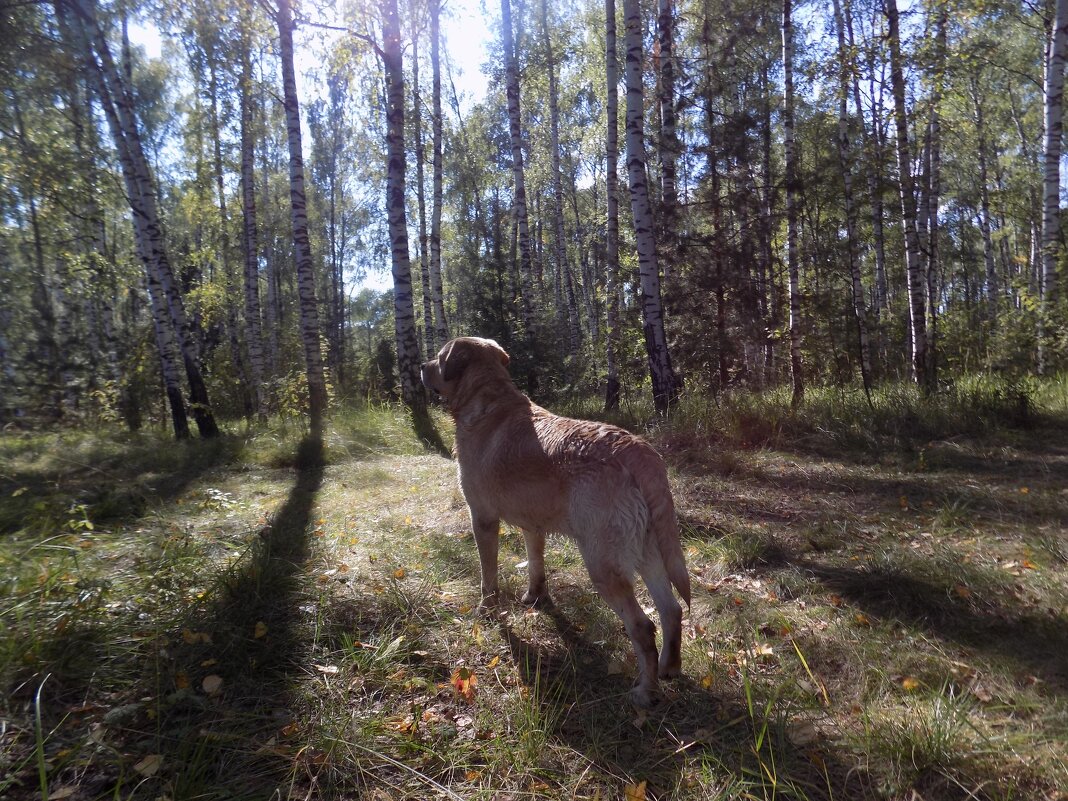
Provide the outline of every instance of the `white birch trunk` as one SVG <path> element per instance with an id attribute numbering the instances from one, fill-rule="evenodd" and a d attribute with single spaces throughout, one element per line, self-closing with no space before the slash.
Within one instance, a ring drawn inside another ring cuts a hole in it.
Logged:
<path id="1" fill-rule="evenodd" d="M 606 84 L 607 88 L 606 111 L 607 120 L 606 133 L 606 359 L 607 378 L 605 396 L 605 411 L 615 411 L 619 406 L 620 386 L 617 362 L 620 332 L 619 327 L 620 298 L 619 281 L 619 229 L 618 144 L 618 59 L 616 37 L 616 9 L 615 0 L 605 0 L 606 40 Z"/>
<path id="2" fill-rule="evenodd" d="M 792 402 L 796 405 L 802 401 L 804 393 L 801 354 L 799 271 L 798 256 L 798 224 L 797 197 L 798 183 L 794 137 L 793 45 L 791 0 L 783 0 L 782 33 L 784 60 L 784 134 L 787 242 L 787 263 L 789 279 L 789 323 L 792 390 Z"/>
<path id="3" fill-rule="evenodd" d="M 436 341 L 442 344 L 450 339 L 444 306 L 441 259 L 441 228 L 443 197 L 443 123 L 441 99 L 440 52 L 440 14 L 441 0 L 430 0 L 431 28 L 432 95 L 433 116 L 432 129 L 432 160 L 433 164 L 430 248 L 430 277 Z"/>
<path id="4" fill-rule="evenodd" d="M 632 213 L 638 254 L 644 339 L 650 371 L 654 404 L 658 413 L 664 414 L 677 397 L 679 388 L 678 379 L 673 369 L 665 333 L 653 215 L 649 196 L 644 129 L 643 55 L 641 10 L 638 0 L 623 0 L 626 36 L 626 126 L 627 160 Z"/>
<path id="5" fill-rule="evenodd" d="M 1060 169 L 1063 122 L 1063 97 L 1066 55 L 1068 55 L 1068 0 L 1056 0 L 1046 55 L 1044 98 L 1042 255 L 1041 278 L 1039 288 L 1041 298 L 1038 327 L 1038 370 L 1040 374 L 1047 370 L 1047 348 L 1045 326 L 1056 297 L 1056 270 L 1059 253 L 1062 246 L 1060 226 Z"/>
<path id="6" fill-rule="evenodd" d="M 925 283 L 916 225 L 916 201 L 911 166 L 900 41 L 898 12 L 896 0 L 885 0 L 888 20 L 888 38 L 891 66 L 891 85 L 893 94 L 899 174 L 899 192 L 901 200 L 909 300 L 913 374 L 916 382 L 924 392 L 931 392 L 927 366 L 927 332 L 925 312 Z"/>
<path id="7" fill-rule="evenodd" d="M 290 192 L 292 231 L 296 261 L 301 330 L 308 382 L 310 423 L 313 436 L 321 435 L 326 403 L 325 378 L 320 346 L 320 329 L 313 262 L 308 232 L 306 196 L 299 109 L 293 58 L 293 19 L 289 0 L 279 0 L 276 20 L 280 36 L 280 47 L 285 111 L 290 159 Z"/>

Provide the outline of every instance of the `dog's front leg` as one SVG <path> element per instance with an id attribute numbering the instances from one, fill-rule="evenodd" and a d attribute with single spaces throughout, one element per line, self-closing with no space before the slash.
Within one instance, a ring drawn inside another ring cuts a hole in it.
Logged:
<path id="1" fill-rule="evenodd" d="M 498 577 L 499 519 L 490 515 L 479 514 L 472 510 L 472 524 L 480 562 L 482 607 L 490 607 L 498 604 Z"/>
<path id="2" fill-rule="evenodd" d="M 521 599 L 523 603 L 530 606 L 542 607 L 552 603 L 547 591 L 544 561 L 545 533 L 523 529 L 527 557 L 528 589 Z"/>

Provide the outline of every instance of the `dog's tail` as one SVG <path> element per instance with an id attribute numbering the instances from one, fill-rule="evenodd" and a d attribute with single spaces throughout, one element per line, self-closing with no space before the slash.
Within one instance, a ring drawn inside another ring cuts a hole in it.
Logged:
<path id="1" fill-rule="evenodd" d="M 691 602 L 691 592 L 690 579 L 680 541 L 679 527 L 665 468 L 658 455 L 653 454 L 657 465 L 646 465 L 644 480 L 640 482 L 643 497 L 649 512 L 649 527 L 652 532 L 669 580 L 689 607 Z"/>

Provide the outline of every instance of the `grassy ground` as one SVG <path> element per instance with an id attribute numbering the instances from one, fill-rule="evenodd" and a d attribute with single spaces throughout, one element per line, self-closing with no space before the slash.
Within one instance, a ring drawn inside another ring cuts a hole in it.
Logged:
<path id="1" fill-rule="evenodd" d="M 940 407 L 888 390 L 871 409 L 856 399 L 818 393 L 798 416 L 776 399 L 686 406 L 672 424 L 650 432 L 670 465 L 696 592 L 684 640 L 684 678 L 668 686 L 668 701 L 652 712 L 638 712 L 626 700 L 635 665 L 620 624 L 593 592 L 574 547 L 557 541 L 548 560 L 555 607 L 538 613 L 521 608 L 523 537 L 506 528 L 500 564 L 509 605 L 499 618 L 477 615 L 478 561 L 452 463 L 421 451 L 398 413 L 384 409 L 335 414 L 322 455 L 285 429 L 243 433 L 236 428 L 218 442 L 174 444 L 163 437 L 102 432 L 3 435 L 0 443 L 0 798 L 265 799 L 269 798 L 462 799 L 1067 799 L 1068 774 L 1068 426 L 1008 392 L 992 400 L 965 387 Z M 1062 389 L 1026 394 L 1056 408 Z"/>

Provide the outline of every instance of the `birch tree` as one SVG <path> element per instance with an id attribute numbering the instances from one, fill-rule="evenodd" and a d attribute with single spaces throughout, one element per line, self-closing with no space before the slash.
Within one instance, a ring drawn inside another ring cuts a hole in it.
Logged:
<path id="1" fill-rule="evenodd" d="M 638 257 L 641 292 L 641 304 L 644 338 L 651 378 L 654 405 L 659 414 L 665 414 L 678 395 L 679 383 L 673 368 L 665 333 L 653 215 L 649 195 L 644 130 L 644 107 L 642 20 L 639 0 L 624 0 L 626 56 L 626 124 L 627 162 L 632 213 Z"/>
<path id="2" fill-rule="evenodd" d="M 803 400 L 804 390 L 801 355 L 799 269 L 798 258 L 798 181 L 794 134 L 793 40 L 792 23 L 792 0 L 783 0 L 782 29 L 784 75 L 784 109 L 783 114 L 784 136 L 787 235 L 787 266 L 789 277 L 789 322 L 792 388 L 792 401 L 795 406 Z"/>
<path id="3" fill-rule="evenodd" d="M 430 13 L 432 86 L 432 198 L 429 269 L 436 341 L 442 344 L 450 338 L 444 307 L 441 260 L 441 233 L 443 194 L 443 122 L 441 97 L 440 44 L 441 39 L 440 26 L 441 0 L 429 0 Z"/>
<path id="4" fill-rule="evenodd" d="M 514 188 L 514 216 L 518 233 L 519 265 L 519 290 L 523 323 L 528 339 L 533 335 L 535 322 L 535 295 L 532 278 L 533 272 L 527 205 L 526 183 L 522 143 L 519 79 L 513 40 L 511 6 L 510 0 L 501 0 L 502 16 L 502 40 L 505 63 L 505 74 Z"/>
<path id="5" fill-rule="evenodd" d="M 887 32 L 889 52 L 899 174 L 899 193 L 902 210 L 902 222 L 904 237 L 911 330 L 913 377 L 924 392 L 930 392 L 925 309 L 925 283 L 916 224 L 917 215 L 915 189 L 912 174 L 900 39 L 899 18 L 896 0 L 885 0 L 888 28 Z"/>
<path id="6" fill-rule="evenodd" d="M 319 340 L 320 331 L 313 262 L 308 230 L 303 153 L 300 123 L 300 117 L 293 57 L 293 37 L 294 23 L 289 0 L 279 0 L 276 21 L 279 32 L 284 101 L 289 153 L 291 225 L 296 260 L 298 292 L 300 304 L 300 323 L 308 386 L 310 426 L 313 436 L 321 436 L 327 398 L 325 378 Z"/>
<path id="7" fill-rule="evenodd" d="M 1038 328 L 1038 372 L 1043 374 L 1047 368 L 1046 325 L 1056 297 L 1056 268 L 1061 245 L 1060 218 L 1060 167 L 1063 131 L 1063 101 L 1065 62 L 1068 51 L 1068 0 L 1056 0 L 1046 50 L 1043 102 L 1044 120 L 1043 155 L 1042 265 L 1040 287 L 1040 304 Z"/>
<path id="8" fill-rule="evenodd" d="M 620 396 L 620 384 L 617 361 L 620 333 L 619 329 L 620 295 L 618 282 L 619 272 L 619 231 L 618 144 L 618 60 L 616 34 L 616 0 L 604 0 L 606 33 L 606 232 L 606 357 L 607 379 L 605 393 L 605 411 L 613 411 L 618 408 Z"/>

